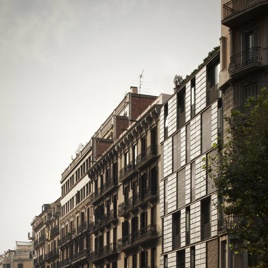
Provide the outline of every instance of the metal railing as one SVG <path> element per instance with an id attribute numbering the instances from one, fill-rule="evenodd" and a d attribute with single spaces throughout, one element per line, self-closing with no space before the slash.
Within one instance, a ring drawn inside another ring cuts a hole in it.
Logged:
<path id="1" fill-rule="evenodd" d="M 229 69 L 229 73 L 232 74 L 240 70 L 241 69 L 253 64 L 256 64 L 261 65 L 262 59 L 262 53 L 263 49 L 261 47 L 257 46 L 256 46 L 249 49 L 243 51 L 232 56 L 231 55 Z"/>
<path id="2" fill-rule="evenodd" d="M 110 178 L 109 180 L 100 187 L 99 187 L 97 191 L 92 194 L 92 202 L 95 202 L 105 194 L 115 187 L 116 185 L 117 187 L 117 179 L 115 178 Z"/>
<path id="3" fill-rule="evenodd" d="M 224 4 L 223 5 L 223 20 L 231 17 L 249 9 L 253 8 L 253 7 L 262 3 L 268 3 L 268 0 L 232 0 Z"/>
<path id="4" fill-rule="evenodd" d="M 134 195 L 123 202 L 119 204 L 118 212 L 118 216 L 123 216 L 125 212 L 126 213 L 127 213 L 139 206 L 145 202 L 149 202 L 148 201 L 157 197 L 157 191 L 156 187 L 146 187 L 139 193 L 135 195 Z"/>
<path id="5" fill-rule="evenodd" d="M 136 245 L 158 237 L 158 226 L 156 225 L 147 225 L 147 226 L 137 230 L 132 233 L 129 234 L 124 236 L 118 240 L 118 246 L 120 250 L 124 250 L 124 248 L 127 248 L 133 245 Z"/>

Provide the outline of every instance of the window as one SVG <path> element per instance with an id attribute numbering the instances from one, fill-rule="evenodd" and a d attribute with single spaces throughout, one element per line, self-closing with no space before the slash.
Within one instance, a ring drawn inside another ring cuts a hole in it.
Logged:
<path id="1" fill-rule="evenodd" d="M 136 216 L 132 218 L 131 221 L 131 232 L 133 241 L 136 241 L 138 237 L 139 233 L 138 226 L 138 217 Z"/>
<path id="2" fill-rule="evenodd" d="M 124 167 L 126 171 L 127 169 L 127 167 L 129 163 L 129 152 L 126 152 L 124 155 Z"/>
<path id="3" fill-rule="evenodd" d="M 141 158 L 145 157 L 146 155 L 146 137 L 142 137 L 141 140 Z"/>
<path id="4" fill-rule="evenodd" d="M 166 255 L 164 255 L 164 268 L 168 268 L 168 256 Z"/>
<path id="5" fill-rule="evenodd" d="M 255 83 L 250 84 L 246 86 L 244 86 L 243 90 L 244 96 L 244 100 L 242 101 L 246 102 L 250 97 L 255 97 L 259 95 L 259 90 L 258 85 L 255 81 Z"/>
<path id="6" fill-rule="evenodd" d="M 226 240 L 222 241 L 221 242 L 221 268 L 227 268 L 226 264 L 227 264 L 226 260 L 227 256 L 227 245 Z"/>
<path id="7" fill-rule="evenodd" d="M 124 268 L 128 268 L 128 257 L 125 257 L 124 260 Z"/>
<path id="8" fill-rule="evenodd" d="M 143 234 L 147 232 L 147 211 L 145 211 L 141 213 L 140 216 L 140 233 Z"/>
<path id="9" fill-rule="evenodd" d="M 195 268 L 195 247 L 194 246 L 190 248 L 190 268 Z"/>
<path id="10" fill-rule="evenodd" d="M 189 163 L 191 158 L 190 153 L 190 148 L 191 136 L 190 129 L 190 125 L 189 123 L 186 127 L 186 162 Z"/>
<path id="11" fill-rule="evenodd" d="M 164 139 L 167 139 L 168 135 L 168 104 L 167 102 L 164 106 Z"/>
<path id="12" fill-rule="evenodd" d="M 180 90 L 177 94 L 177 127 L 178 129 L 182 127 L 185 123 L 185 86 L 184 88 Z"/>
<path id="13" fill-rule="evenodd" d="M 180 250 L 182 251 L 178 251 L 177 254 L 177 268 L 185 268 L 185 250 Z"/>
<path id="14" fill-rule="evenodd" d="M 137 144 L 133 145 L 132 150 L 132 157 L 133 165 L 136 165 L 137 163 L 137 145 L 135 145 Z"/>
<path id="15" fill-rule="evenodd" d="M 156 267 L 156 255 L 157 257 L 156 252 L 156 248 L 152 248 L 151 251 L 151 266 L 152 268 Z"/>
<path id="16" fill-rule="evenodd" d="M 158 153 L 156 152 L 157 146 L 157 128 L 155 127 L 151 129 L 151 141 L 152 153 L 154 154 Z"/>
<path id="17" fill-rule="evenodd" d="M 148 266 L 148 251 L 142 251 L 140 254 L 140 267 L 143 268 L 147 268 Z"/>
<path id="18" fill-rule="evenodd" d="M 132 259 L 132 266 L 133 268 L 137 268 L 137 254 L 133 254 Z"/>
<path id="19" fill-rule="evenodd" d="M 211 211 L 211 206 L 210 197 L 201 201 L 201 239 L 205 239 L 210 237 L 211 235 L 211 214 L 210 209 Z"/>
<path id="20" fill-rule="evenodd" d="M 173 230 L 172 231 L 173 245 L 173 249 L 176 249 L 180 247 L 181 245 L 180 246 L 181 226 L 181 217 L 180 212 L 177 212 L 172 215 L 172 226 Z"/>
<path id="21" fill-rule="evenodd" d="M 207 105 L 209 105 L 213 103 L 218 97 L 218 89 L 219 77 L 220 65 L 218 57 L 217 59 L 208 65 L 207 66 Z"/>
<path id="22" fill-rule="evenodd" d="M 241 46 L 242 54 L 241 63 L 239 63 L 243 66 L 247 65 L 251 63 L 257 62 L 259 60 L 258 56 L 259 52 L 258 41 L 258 29 L 256 26 L 255 28 L 245 29 L 247 30 L 242 33 L 242 42 Z"/>
<path id="23" fill-rule="evenodd" d="M 187 207 L 186 210 L 186 230 L 185 228 L 186 232 L 186 245 L 189 245 L 190 243 L 190 207 Z"/>
<path id="24" fill-rule="evenodd" d="M 195 116 L 196 102 L 196 92 L 195 77 L 191 80 L 191 118 Z"/>
<path id="25" fill-rule="evenodd" d="M 23 263 L 18 263 L 18 268 L 23 268 Z"/>

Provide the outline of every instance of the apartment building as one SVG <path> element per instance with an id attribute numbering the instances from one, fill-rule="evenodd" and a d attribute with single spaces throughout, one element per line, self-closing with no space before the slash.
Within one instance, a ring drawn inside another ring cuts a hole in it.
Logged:
<path id="1" fill-rule="evenodd" d="M 157 190 L 151 191 L 151 183 L 156 187 L 158 165 L 157 144 L 158 133 L 157 114 L 159 110 L 159 103 L 163 102 L 164 95 L 158 99 L 154 96 L 139 94 L 134 86 L 112 113 L 95 133 L 88 143 L 78 152 L 76 157 L 62 175 L 61 184 L 62 193 L 61 200 L 60 241 L 61 258 L 60 267 L 132 267 L 129 263 L 134 262 L 134 267 L 146 267 L 149 260 L 153 256 L 156 262 L 156 250 L 148 252 L 152 244 L 154 248 L 159 247 L 160 226 L 156 229 L 157 209 Z M 135 263 L 140 262 L 142 266 Z M 123 203 L 127 205 L 126 209 Z"/>
<path id="2" fill-rule="evenodd" d="M 223 110 L 224 114 L 229 115 L 232 109 L 240 109 L 249 97 L 257 95 L 262 87 L 268 88 L 268 0 L 233 0 L 229 1 L 223 0 L 221 2 L 222 17 L 221 26 L 221 59 L 220 82 L 220 88 L 222 95 Z M 224 216 L 220 219 L 219 224 L 220 234 L 219 232 L 220 241 L 219 246 L 220 258 L 219 267 L 223 268 L 228 267 L 247 267 L 255 263 L 245 251 L 240 254 L 233 254 L 228 245 L 235 241 L 235 237 L 228 235 L 228 226 L 232 225 L 233 218 Z"/>
<path id="3" fill-rule="evenodd" d="M 31 242 L 21 241 L 16 241 L 16 246 L 14 250 L 7 250 L 4 254 L 0 255 L 0 267 L 3 268 L 32 268 L 32 244 Z"/>
<path id="4" fill-rule="evenodd" d="M 44 267 L 49 268 L 57 268 L 59 261 L 59 227 L 60 205 L 60 199 L 57 199 L 56 201 L 50 204 L 44 204 L 42 207 L 42 212 L 37 216 L 33 220 L 31 224 L 32 226 L 32 232 L 28 233 L 28 239 L 33 241 L 33 266 L 36 268 L 40 268 Z"/>
<path id="5" fill-rule="evenodd" d="M 184 81 L 174 89 L 174 93 L 162 107 L 160 117 L 160 135 L 162 166 L 160 189 L 160 197 L 162 225 L 162 244 L 163 244 L 160 267 L 204 267 L 213 268 L 218 267 L 218 213 L 216 205 L 217 201 L 217 194 L 213 183 L 207 175 L 204 166 L 209 155 L 213 153 L 213 146 L 222 132 L 222 109 L 218 87 L 220 62 L 219 49 L 216 48 L 211 56 L 207 58 L 199 68 Z"/>

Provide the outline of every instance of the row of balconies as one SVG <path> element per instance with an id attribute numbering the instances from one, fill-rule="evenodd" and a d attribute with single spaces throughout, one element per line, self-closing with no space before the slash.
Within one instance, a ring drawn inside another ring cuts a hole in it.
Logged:
<path id="1" fill-rule="evenodd" d="M 118 243 L 113 242 L 100 248 L 94 251 L 90 251 L 86 249 L 84 249 L 76 253 L 64 260 L 60 261 L 59 267 L 63 267 L 75 262 L 75 261 L 79 261 L 84 258 L 87 258 L 90 263 L 97 261 L 99 261 L 103 259 L 120 253 L 120 251 L 128 250 L 130 248 L 134 246 L 138 246 L 142 244 L 150 241 L 157 238 L 159 235 L 158 225 L 149 225 L 134 232 L 118 240 Z"/>

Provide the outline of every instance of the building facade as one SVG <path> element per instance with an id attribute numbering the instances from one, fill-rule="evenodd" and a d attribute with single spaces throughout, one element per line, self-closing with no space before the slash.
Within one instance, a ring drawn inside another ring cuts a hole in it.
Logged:
<path id="1" fill-rule="evenodd" d="M 240 109 L 245 103 L 249 97 L 257 95 L 262 87 L 268 88 L 268 0 L 233 0 L 229 1 L 223 0 L 221 2 L 222 17 L 221 26 L 221 59 L 220 82 L 220 87 L 222 94 L 223 111 L 225 115 L 230 115 L 231 109 Z M 235 241 L 235 237 L 228 234 L 228 226 L 232 225 L 233 218 L 225 216 L 220 220 L 219 230 L 220 228 L 219 239 L 220 255 L 219 267 L 223 268 L 228 267 L 243 267 L 254 266 L 256 263 L 248 255 L 246 251 L 239 254 L 234 254 L 228 245 Z M 224 134 L 224 141 L 227 139 Z"/>
<path id="2" fill-rule="evenodd" d="M 32 242 L 16 241 L 16 246 L 15 250 L 7 250 L 4 254 L 0 255 L 0 267 L 3 268 L 32 268 Z"/>
<path id="3" fill-rule="evenodd" d="M 160 195 L 162 226 L 162 240 L 163 248 L 160 267 L 204 267 L 213 268 L 218 267 L 218 212 L 216 207 L 217 199 L 217 194 L 213 183 L 207 175 L 204 166 L 209 155 L 213 153 L 213 143 L 217 143 L 218 138 L 222 132 L 222 109 L 218 87 L 220 60 L 218 47 L 210 57 L 203 63 L 201 67 L 176 88 L 171 98 L 162 106 L 160 118 L 160 135 L 162 166 L 160 189 Z"/>
<path id="4" fill-rule="evenodd" d="M 61 184 L 62 193 L 61 198 L 60 241 L 60 267 L 133 267 L 128 264 L 138 262 L 143 266 L 132 266 L 136 267 L 147 267 L 149 261 L 156 253 L 155 249 L 151 250 L 152 245 L 160 253 L 159 245 L 160 225 L 157 227 L 157 189 L 151 190 L 151 183 L 157 188 L 159 158 L 157 154 L 158 134 L 158 111 L 164 96 L 157 98 L 153 96 L 138 94 L 137 88 L 132 88 L 132 92 L 128 93 L 122 101 L 96 132 L 88 143 L 78 152 L 76 157 L 62 175 Z"/>
<path id="5" fill-rule="evenodd" d="M 32 240 L 33 246 L 33 266 L 36 268 L 58 268 L 59 258 L 59 228 L 60 206 L 60 199 L 57 199 L 56 201 L 50 204 L 44 204 L 42 207 L 42 212 L 37 216 L 33 220 L 31 224 L 32 226 L 32 232 L 28 233 L 28 239 Z"/>

